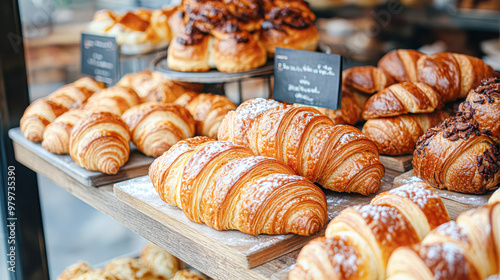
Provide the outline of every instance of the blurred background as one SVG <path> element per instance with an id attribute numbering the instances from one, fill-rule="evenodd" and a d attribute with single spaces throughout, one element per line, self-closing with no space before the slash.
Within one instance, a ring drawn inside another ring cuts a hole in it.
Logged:
<path id="1" fill-rule="evenodd" d="M 328 48 L 331 52 L 344 55 L 346 68 L 355 65 L 374 65 L 382 55 L 394 48 L 412 48 L 427 53 L 450 51 L 481 57 L 498 71 L 500 67 L 500 0 L 309 0 L 310 5 L 316 13 L 322 48 Z M 175 5 L 178 1 L 158 0 L 19 0 L 27 63 L 30 95 L 31 100 L 47 95 L 57 88 L 78 78 L 80 74 L 80 38 L 97 10 L 106 9 L 117 11 L 131 10 L 137 7 L 160 8 L 166 5 Z M 45 178 L 38 176 L 50 274 L 53 280 L 67 266 L 83 259 L 93 266 L 117 256 L 141 250 L 146 241 L 103 214 L 77 199 Z M 7 279 L 6 266 L 0 266 L 0 279 Z M 122 61 L 138 59 L 136 57 L 121 57 Z M 4 263 L 5 254 L 0 254 L 0 262 Z M 136 69 L 147 67 L 147 64 L 140 64 Z"/>

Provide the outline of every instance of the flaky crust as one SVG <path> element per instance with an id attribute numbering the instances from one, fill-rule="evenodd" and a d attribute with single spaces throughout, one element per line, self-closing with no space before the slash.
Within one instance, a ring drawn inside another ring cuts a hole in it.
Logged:
<path id="1" fill-rule="evenodd" d="M 214 51 L 214 59 L 217 69 L 222 72 L 242 72 L 257 68 L 265 64 L 267 60 L 264 45 L 253 36 L 246 36 L 235 33 L 212 32 L 215 34 Z"/>
<path id="2" fill-rule="evenodd" d="M 379 61 L 377 66 L 393 77 L 398 83 L 407 82 L 418 82 L 417 73 L 417 62 L 424 54 L 418 51 L 414 50 L 398 49 L 390 52 L 385 55 Z"/>
<path id="3" fill-rule="evenodd" d="M 174 103 L 185 107 L 193 116 L 195 121 L 196 131 L 196 135 L 201 136 L 207 136 L 214 139 L 217 139 L 218 130 L 221 123 L 227 113 L 236 109 L 236 105 L 225 96 L 210 94 L 206 94 L 186 93 L 177 99 Z"/>
<path id="4" fill-rule="evenodd" d="M 92 270 L 91 266 L 88 263 L 81 261 L 78 262 L 68 267 L 58 276 L 57 280 L 73 280 L 82 275 Z"/>
<path id="5" fill-rule="evenodd" d="M 170 69 L 183 72 L 205 72 L 211 69 L 212 67 L 209 60 L 210 52 L 211 47 L 209 41 L 214 39 L 203 33 L 201 41 L 196 44 L 182 44 L 179 38 L 182 36 L 189 36 L 188 34 L 180 33 L 175 35 L 168 49 L 167 64 Z"/>
<path id="6" fill-rule="evenodd" d="M 320 230 L 326 222 L 326 197 L 319 188 L 304 178 L 294 175 L 291 169 L 275 159 L 255 156 L 250 149 L 229 142 L 215 141 L 207 137 L 197 137 L 178 142 L 167 152 L 155 160 L 149 170 L 150 178 L 163 201 L 182 209 L 187 218 L 198 223 L 203 223 L 217 230 L 229 230 L 234 229 L 250 234 L 276 234 L 295 233 L 301 235 L 311 235 Z"/>
<path id="7" fill-rule="evenodd" d="M 157 246 L 152 243 L 148 243 L 141 253 L 140 255 L 140 259 L 143 265 L 152 272 L 155 276 L 159 276 L 159 280 L 163 279 L 166 280 L 170 279 L 174 276 L 176 272 L 184 267 L 183 262 L 177 258 L 161 248 Z"/>
<path id="8" fill-rule="evenodd" d="M 390 118 L 370 119 L 363 125 L 362 133 L 374 142 L 381 154 L 392 155 L 398 155 L 411 154 L 415 150 L 416 144 L 420 136 L 424 134 L 426 130 L 437 125 L 449 116 L 445 111 L 440 110 L 433 113 L 427 114 L 403 115 Z"/>
<path id="9" fill-rule="evenodd" d="M 283 30 L 273 29 L 263 29 L 261 34 L 262 42 L 266 49 L 268 57 L 273 57 L 275 52 L 276 48 L 286 48 L 312 51 L 316 51 L 318 45 L 319 39 L 318 31 L 316 26 L 312 25 L 304 29 L 298 29 L 286 27 L 282 27 Z"/>
<path id="10" fill-rule="evenodd" d="M 108 112 L 101 112 L 99 113 L 93 113 L 76 123 L 70 135 L 70 154 L 73 160 L 80 166 L 88 170 L 95 171 L 99 171 L 106 174 L 116 174 L 121 166 L 127 162 L 130 152 L 129 148 L 130 134 L 127 126 L 123 120 L 118 116 Z"/>
<path id="11" fill-rule="evenodd" d="M 500 182 L 500 169 L 499 165 L 500 151 L 500 144 L 493 138 L 481 132 L 475 124 L 461 117 L 454 117 L 448 119 L 437 127 L 428 130 L 418 141 L 412 162 L 416 175 L 437 188 L 467 193 L 483 193 L 487 190 L 492 189 Z"/>
<path id="12" fill-rule="evenodd" d="M 500 137 L 500 78 L 491 78 L 481 82 L 480 86 L 469 93 L 466 101 L 460 104 L 459 109 L 459 114 L 472 118 L 478 123 L 479 129 L 488 133 L 495 137 Z"/>
<path id="13" fill-rule="evenodd" d="M 193 270 L 185 269 L 186 270 L 181 270 L 177 271 L 172 279 L 173 280 L 205 280 L 206 278 L 201 275 Z"/>
<path id="14" fill-rule="evenodd" d="M 43 140 L 41 144 L 43 148 L 53 153 L 60 154 L 69 154 L 69 140 L 71 131 L 74 125 L 83 118 L 88 115 L 88 112 L 80 109 L 75 109 L 67 112 L 63 114 L 57 118 L 51 123 L 47 126 L 43 134 Z"/>
<path id="15" fill-rule="evenodd" d="M 43 133 L 47 125 L 54 121 L 57 117 L 61 115 L 68 110 L 68 108 L 47 98 L 42 98 L 35 101 L 28 106 L 25 111 L 20 121 L 20 128 L 24 136 L 29 140 L 33 142 L 39 142 L 43 140 Z"/>
<path id="16" fill-rule="evenodd" d="M 131 88 L 118 86 L 114 86 L 109 88 L 101 90 L 90 98 L 88 99 L 87 103 L 84 108 L 86 110 L 90 112 L 110 112 L 117 115 L 121 116 L 124 112 L 133 106 L 137 105 L 142 102 L 139 97 L 135 91 Z"/>
<path id="17" fill-rule="evenodd" d="M 470 90 L 479 86 L 481 80 L 492 76 L 494 73 L 493 69 L 481 60 L 481 59 L 465 55 L 445 52 L 421 57 L 417 63 L 418 75 L 418 81 L 430 86 L 440 94 L 444 102 L 456 100 L 458 98 L 464 98 Z"/>
<path id="18" fill-rule="evenodd" d="M 332 119 L 335 125 L 342 124 L 346 124 L 353 125 L 362 120 L 361 115 L 365 103 L 367 99 L 366 95 L 360 94 L 349 90 L 345 88 L 342 89 L 341 109 L 337 110 L 333 110 L 325 108 L 320 107 L 316 108 L 319 112 L 327 116 Z"/>
<path id="19" fill-rule="evenodd" d="M 321 114 L 313 107 L 284 105 L 272 100 L 252 99 L 239 106 L 236 111 L 229 112 L 224 119 L 219 129 L 218 139 L 232 142 L 252 149 L 256 154 L 276 158 L 288 165 L 298 174 L 331 190 L 342 192 L 356 192 L 366 195 L 376 192 L 380 185 L 380 180 L 384 173 L 384 168 L 378 159 L 378 152 L 376 146 L 356 128 L 345 125 L 335 126 L 331 119 Z"/>
<path id="20" fill-rule="evenodd" d="M 143 154 L 153 157 L 158 157 L 166 151 L 173 145 L 179 141 L 194 136 L 195 128 L 195 122 L 191 114 L 183 107 L 179 105 L 162 103 L 145 103 L 135 106 L 126 111 L 122 116 L 129 129 L 132 137 L 132 141 Z"/>
<path id="21" fill-rule="evenodd" d="M 355 91 L 367 94 L 373 94 L 380 91 L 385 88 L 395 83 L 395 80 L 390 76 L 385 73 L 382 69 L 371 66 L 358 66 L 343 71 L 342 76 L 343 82 L 343 86 Z"/>
<path id="22" fill-rule="evenodd" d="M 412 113 L 430 113 L 442 107 L 444 104 L 441 100 L 441 96 L 429 86 L 421 83 L 416 83 L 406 82 L 404 83 L 394 84 L 382 90 L 369 98 L 364 107 L 362 116 L 365 120 L 386 117 L 392 117 Z"/>

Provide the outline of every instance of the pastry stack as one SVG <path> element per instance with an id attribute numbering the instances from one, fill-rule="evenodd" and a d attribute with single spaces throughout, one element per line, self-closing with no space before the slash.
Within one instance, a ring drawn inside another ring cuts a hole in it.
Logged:
<path id="1" fill-rule="evenodd" d="M 115 37 L 117 43 L 120 47 L 121 53 L 128 55 L 133 55 L 145 53 L 162 48 L 167 46 L 172 37 L 172 32 L 168 24 L 168 18 L 172 13 L 171 9 L 163 9 L 151 10 L 143 8 L 139 8 L 134 11 L 129 11 L 125 13 L 119 13 L 108 10 L 101 10 L 96 12 L 93 19 L 89 24 L 87 32 L 92 34 Z"/>
<path id="2" fill-rule="evenodd" d="M 469 93 L 466 100 L 460 104 L 459 111 L 457 115 L 426 131 L 424 135 L 419 139 L 413 157 L 413 167 L 417 176 L 437 188 L 467 193 L 482 193 L 496 188 L 500 181 L 500 78 L 490 78 L 481 82 L 481 85 Z"/>
<path id="3" fill-rule="evenodd" d="M 185 265 L 183 262 L 164 250 L 149 242 L 141 253 L 139 258 L 125 258 L 121 257 L 113 260 L 106 264 L 104 268 L 94 269 L 87 263 L 81 261 L 68 267 L 58 276 L 57 280 L 94 280 L 98 279 L 115 280 L 125 280 L 123 279 L 137 280 L 205 280 L 206 278 L 194 270 L 184 269 Z"/>
<path id="4" fill-rule="evenodd" d="M 440 53 L 428 56 L 414 50 L 394 50 L 383 57 L 379 62 L 377 67 L 359 67 L 353 68 L 347 77 L 345 83 L 365 92 L 375 94 L 369 98 L 364 107 L 362 115 L 366 122 L 363 128 L 363 133 L 373 140 L 382 154 L 393 155 L 409 154 L 414 151 L 418 138 L 428 129 L 436 125 L 448 117 L 448 114 L 440 110 L 446 102 L 454 101 L 458 98 L 465 98 L 470 90 L 478 86 L 481 80 L 494 75 L 494 70 L 480 59 L 464 55 L 452 53 Z"/>
<path id="5" fill-rule="evenodd" d="M 215 68 L 223 72 L 237 72 L 246 71 L 257 68 L 265 64 L 268 57 L 273 57 L 276 48 L 280 47 L 315 51 L 317 47 L 318 39 L 318 32 L 314 24 L 315 16 L 311 11 L 307 3 L 302 0 L 285 1 L 281 0 L 184 0 L 178 7 L 174 8 L 175 12 L 169 19 L 170 25 L 174 35 L 168 51 L 167 64 L 172 70 L 187 72 L 203 72 Z"/>
<path id="6" fill-rule="evenodd" d="M 384 192 L 375 197 L 369 205 L 350 207 L 344 210 L 329 223 L 324 237 L 316 238 L 303 247 L 297 258 L 297 264 L 289 274 L 289 280 L 305 279 L 314 280 L 344 279 L 385 279 L 387 265 L 392 252 L 400 247 L 419 243 L 430 231 L 443 224 L 450 221 L 448 214 L 441 200 L 435 191 L 423 181 L 404 185 L 398 188 Z"/>
<path id="7" fill-rule="evenodd" d="M 463 213 L 455 221 L 451 221 L 438 227 L 428 234 L 421 242 L 410 247 L 399 248 L 392 255 L 388 264 L 387 275 L 389 280 L 402 279 L 426 280 L 437 279 L 460 279 L 464 280 L 487 279 L 498 279 L 500 275 L 500 202 L 490 200 L 489 205 L 473 209 Z"/>
<path id="8" fill-rule="evenodd" d="M 196 134 L 216 137 L 218 128 L 227 112 L 237 107 L 225 97 L 209 94 L 198 94 L 190 91 L 179 85 L 147 71 L 137 73 L 128 74 L 113 87 L 102 89 L 98 83 L 89 78 L 83 78 L 72 84 L 63 87 L 47 97 L 36 101 L 27 108 L 21 122 L 21 129 L 26 138 L 34 142 L 42 141 L 41 146 L 51 152 L 58 154 L 69 154 L 78 165 L 88 170 L 101 172 L 107 174 L 116 174 L 121 166 L 127 162 L 130 154 L 130 140 L 145 156 L 158 157 L 178 141 L 192 137 Z M 140 97 L 136 92 L 142 92 Z"/>

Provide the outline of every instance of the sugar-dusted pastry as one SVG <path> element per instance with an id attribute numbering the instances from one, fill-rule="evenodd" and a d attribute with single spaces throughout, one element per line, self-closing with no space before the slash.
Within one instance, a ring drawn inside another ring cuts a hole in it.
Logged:
<path id="1" fill-rule="evenodd" d="M 200 274 L 192 270 L 186 269 L 185 270 L 181 270 L 177 271 L 172 279 L 173 280 L 205 280 L 207 279 Z"/>
<path id="2" fill-rule="evenodd" d="M 141 253 L 140 258 L 143 265 L 147 268 L 156 276 L 162 277 L 159 279 L 163 279 L 167 280 L 172 278 L 178 270 L 181 270 L 184 266 L 183 262 L 163 249 L 157 246 L 152 243 L 148 243 Z"/>
<path id="3" fill-rule="evenodd" d="M 99 171 L 106 174 L 116 174 L 121 166 L 123 166 L 128 160 L 130 151 L 129 149 L 130 133 L 126 124 L 119 116 L 108 112 L 93 113 L 76 123 L 72 130 L 70 137 L 70 143 L 69 147 L 71 156 L 78 165 L 88 170 L 95 171 Z"/>
<path id="4" fill-rule="evenodd" d="M 81 261 L 78 262 L 68 267 L 58 276 L 57 280 L 73 280 L 82 275 L 92 270 L 92 268 L 88 263 Z"/>
<path id="5" fill-rule="evenodd" d="M 115 276 L 116 277 L 121 280 L 151 280 L 156 279 L 152 271 L 145 267 L 140 259 L 119 257 L 106 264 L 105 269 L 104 267 L 105 272 Z"/>
<path id="6" fill-rule="evenodd" d="M 368 195 L 377 191 L 380 186 L 380 181 L 384 173 L 384 168 L 378 158 L 378 151 L 374 143 L 361 133 L 357 128 L 346 125 L 334 125 L 333 121 L 312 107 L 293 105 L 286 105 L 272 100 L 252 99 L 241 104 L 236 111 L 232 111 L 227 114 L 219 128 L 218 139 L 235 143 L 249 148 L 258 155 L 276 158 L 289 166 L 298 174 L 329 189 L 340 192 L 355 192 Z"/>
<path id="7" fill-rule="evenodd" d="M 215 141 L 207 137 L 197 137 L 178 142 L 171 149 L 155 160 L 149 169 L 149 176 L 161 199 L 170 204 L 180 207 L 188 219 L 197 223 L 203 223 L 217 230 L 236 230 L 253 235 L 262 234 L 278 234 L 293 233 L 301 235 L 311 235 L 319 231 L 326 222 L 326 199 L 321 189 L 306 179 L 297 175 L 287 166 L 273 158 L 255 156 L 250 149 L 226 141 Z"/>
<path id="8" fill-rule="evenodd" d="M 164 153 L 173 145 L 179 141 L 194 136 L 195 128 L 195 122 L 192 116 L 187 109 L 179 105 L 163 103 L 145 103 L 135 106 L 126 111 L 122 116 L 130 131 L 133 142 L 141 152 L 148 156 L 157 157 Z"/>

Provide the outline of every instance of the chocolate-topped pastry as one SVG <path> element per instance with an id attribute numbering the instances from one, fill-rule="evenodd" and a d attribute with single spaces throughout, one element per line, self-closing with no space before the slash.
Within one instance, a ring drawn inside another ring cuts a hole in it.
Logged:
<path id="1" fill-rule="evenodd" d="M 482 81 L 480 86 L 470 92 L 469 96 L 459 107 L 459 112 L 457 116 L 449 118 L 435 127 L 430 129 L 418 140 L 412 163 L 417 176 L 438 188 L 468 193 L 483 193 L 488 190 L 495 188 L 500 181 L 500 142 L 498 137 L 500 116 L 499 111 L 499 79 L 492 78 Z"/>

